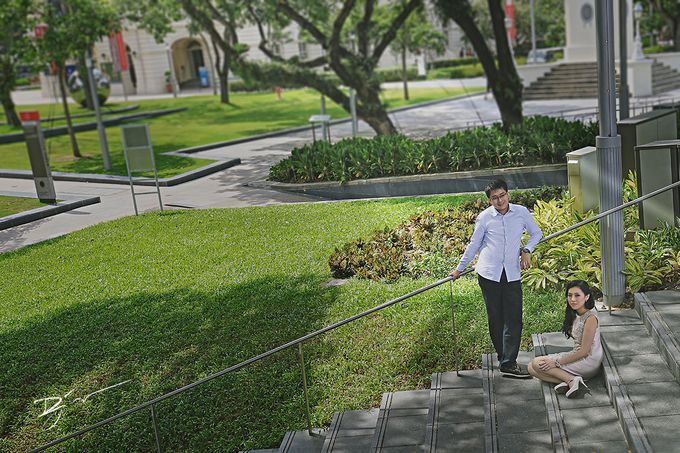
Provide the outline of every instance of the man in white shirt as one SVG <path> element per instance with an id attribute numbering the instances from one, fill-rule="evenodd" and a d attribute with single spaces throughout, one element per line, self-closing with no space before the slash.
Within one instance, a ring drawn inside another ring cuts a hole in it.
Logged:
<path id="1" fill-rule="evenodd" d="M 519 378 L 531 378 L 525 367 L 520 367 L 516 362 L 520 346 L 522 329 L 522 293 L 520 269 L 528 269 L 531 265 L 531 254 L 542 237 L 542 233 L 528 209 L 520 205 L 509 203 L 507 184 L 502 180 L 496 180 L 489 184 L 485 190 L 490 206 L 477 216 L 474 232 L 456 269 L 450 273 L 455 281 L 479 252 L 479 257 L 475 269 L 478 275 L 478 280 L 486 305 L 490 336 L 497 353 L 502 375 Z M 528 231 L 529 239 L 525 246 L 521 246 L 521 241 L 524 231 Z"/>

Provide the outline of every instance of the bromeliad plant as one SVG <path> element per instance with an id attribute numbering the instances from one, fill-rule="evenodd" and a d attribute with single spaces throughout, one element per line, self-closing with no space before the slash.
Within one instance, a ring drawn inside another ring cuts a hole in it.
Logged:
<path id="1" fill-rule="evenodd" d="M 270 168 L 269 180 L 294 183 L 324 181 L 345 181 L 378 177 L 463 171 L 487 168 L 509 167 L 564 162 L 566 152 L 593 144 L 597 133 L 597 124 L 573 122 L 551 117 L 538 116 L 525 119 L 522 125 L 512 127 L 506 133 L 499 124 L 451 133 L 428 140 L 414 140 L 402 135 L 392 136 L 379 136 L 371 139 L 359 138 L 346 139 L 331 145 L 321 140 L 292 150 L 291 156 Z"/>

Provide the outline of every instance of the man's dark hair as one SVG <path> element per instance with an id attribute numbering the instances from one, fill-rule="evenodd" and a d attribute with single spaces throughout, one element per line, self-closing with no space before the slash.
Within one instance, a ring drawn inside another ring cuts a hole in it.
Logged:
<path id="1" fill-rule="evenodd" d="M 491 193 L 493 190 L 502 189 L 506 191 L 507 192 L 508 191 L 508 187 L 506 182 L 505 181 L 501 179 L 497 179 L 488 184 L 485 189 L 485 193 L 488 199 L 489 198 L 491 197 Z"/>

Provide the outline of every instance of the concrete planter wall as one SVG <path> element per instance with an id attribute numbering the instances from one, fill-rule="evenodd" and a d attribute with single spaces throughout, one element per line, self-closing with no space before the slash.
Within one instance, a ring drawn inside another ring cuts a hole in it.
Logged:
<path id="1" fill-rule="evenodd" d="M 567 175 L 566 164 L 553 164 L 536 166 L 495 169 L 461 172 L 378 178 L 351 181 L 345 184 L 337 182 L 304 183 L 298 184 L 264 181 L 252 182 L 249 186 L 306 194 L 331 199 L 350 199 L 456 193 L 482 191 L 492 179 L 504 179 L 508 184 L 510 189 L 518 189 L 538 187 L 546 185 L 567 185 Z"/>

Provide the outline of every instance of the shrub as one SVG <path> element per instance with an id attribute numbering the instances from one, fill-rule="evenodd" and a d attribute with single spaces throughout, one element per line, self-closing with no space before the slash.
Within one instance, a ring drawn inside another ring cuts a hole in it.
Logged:
<path id="1" fill-rule="evenodd" d="M 449 133 L 441 137 L 419 141 L 403 136 L 379 136 L 372 139 L 360 138 L 348 138 L 331 145 L 324 141 L 318 141 L 293 150 L 290 156 L 270 168 L 269 180 L 285 182 L 345 181 L 378 177 L 463 171 L 478 169 L 533 165 L 538 164 L 564 162 L 567 152 L 589 145 L 593 145 L 598 131 L 597 124 L 589 124 L 548 117 L 537 116 L 525 119 L 522 125 L 511 127 L 507 132 L 502 129 L 500 124 Z"/>
<path id="2" fill-rule="evenodd" d="M 429 62 L 427 66 L 429 70 L 433 69 L 454 67 L 464 65 L 469 65 L 478 63 L 479 61 L 477 57 L 463 57 L 465 58 L 446 59 Z"/>
<path id="3" fill-rule="evenodd" d="M 418 278 L 424 276 L 443 278 L 456 266 L 473 231 L 475 219 L 479 212 L 488 206 L 487 200 L 482 197 L 463 203 L 456 210 L 430 211 L 414 216 L 396 228 L 375 232 L 370 239 L 354 241 L 336 249 L 328 259 L 332 274 L 339 278 L 353 277 L 392 282 L 402 277 Z M 572 279 L 586 279 L 597 291 L 602 289 L 602 281 L 599 227 L 597 221 L 560 236 L 557 240 L 541 243 L 532 254 L 532 267 L 524 272 L 523 280 L 526 285 L 537 290 L 556 290 Z M 670 226 L 653 230 L 639 230 L 638 210 L 633 207 L 624 211 L 625 236 L 625 254 L 624 273 L 627 279 L 627 289 L 632 292 L 678 286 L 680 279 L 680 229 Z M 589 217 L 593 213 L 581 214 L 572 209 L 573 201 L 562 187 L 548 187 L 534 190 L 511 192 L 511 201 L 532 208 L 534 216 L 545 237 Z M 624 184 L 624 201 L 629 201 L 637 197 L 635 176 L 631 174 Z"/>
<path id="4" fill-rule="evenodd" d="M 337 278 L 346 278 L 354 276 L 371 280 L 392 282 L 404 276 L 416 278 L 424 276 L 443 277 L 455 267 L 472 233 L 477 215 L 488 206 L 488 200 L 482 195 L 478 199 L 465 202 L 455 210 L 429 211 L 410 217 L 408 221 L 394 228 L 375 232 L 369 240 L 359 240 L 346 244 L 332 253 L 329 259 L 329 264 L 332 274 Z M 531 207 L 539 200 L 546 200 L 562 196 L 565 187 L 546 187 L 544 188 L 511 192 L 511 201 Z"/>

